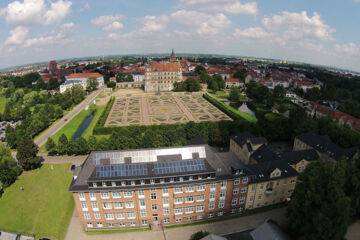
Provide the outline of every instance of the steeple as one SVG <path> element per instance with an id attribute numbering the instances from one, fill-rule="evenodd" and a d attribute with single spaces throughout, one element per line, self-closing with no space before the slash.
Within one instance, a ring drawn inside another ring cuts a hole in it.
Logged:
<path id="1" fill-rule="evenodd" d="M 172 49 L 172 52 L 170 56 L 170 62 L 175 62 L 176 61 L 175 52 L 174 54 L 174 49 Z"/>

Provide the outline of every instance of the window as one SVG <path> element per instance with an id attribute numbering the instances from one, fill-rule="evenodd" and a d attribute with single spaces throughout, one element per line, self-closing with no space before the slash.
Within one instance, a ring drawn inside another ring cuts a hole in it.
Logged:
<path id="1" fill-rule="evenodd" d="M 186 192 L 194 192 L 194 185 L 187 185 L 186 188 Z"/>
<path id="2" fill-rule="evenodd" d="M 144 190 L 138 190 L 138 198 L 145 198 Z"/>
<path id="3" fill-rule="evenodd" d="M 197 205 L 196 208 L 196 212 L 203 212 L 204 210 L 204 205 Z"/>
<path id="4" fill-rule="evenodd" d="M 296 182 L 293 178 L 290 182 L 290 184 L 294 184 Z"/>
<path id="5" fill-rule="evenodd" d="M 174 202 L 175 200 L 175 204 L 182 204 L 183 202 L 183 198 L 181 197 L 175 197 Z"/>
<path id="6" fill-rule="evenodd" d="M 174 189 L 174 193 L 177 194 L 178 193 L 182 193 L 183 191 L 182 192 L 182 187 L 175 187 Z"/>
<path id="7" fill-rule="evenodd" d="M 97 183 L 95 181 L 93 184 L 93 187 L 97 187 Z"/>
<path id="8" fill-rule="evenodd" d="M 104 225 L 100 222 L 98 222 L 97 225 L 98 228 L 102 228 L 103 226 Z"/>
<path id="9" fill-rule="evenodd" d="M 145 209 L 146 207 L 146 205 L 145 200 L 139 200 L 139 203 L 140 209 Z"/>
<path id="10" fill-rule="evenodd" d="M 151 200 L 156 200 L 157 198 L 157 197 L 156 193 L 152 193 L 150 194 Z"/>
<path id="11" fill-rule="evenodd" d="M 96 200 L 96 196 L 94 192 L 89 192 L 90 198 L 90 200 Z"/>
<path id="12" fill-rule="evenodd" d="M 168 206 L 169 204 L 169 198 L 163 198 L 163 206 Z"/>
<path id="13" fill-rule="evenodd" d="M 87 200 L 85 198 L 85 194 L 82 192 L 80 192 L 78 193 L 80 201 L 82 201 Z"/>
<path id="14" fill-rule="evenodd" d="M 131 181 L 131 185 L 135 185 L 135 181 Z"/>
<path id="15" fill-rule="evenodd" d="M 209 210 L 213 210 L 215 206 L 215 204 L 211 202 L 210 204 L 209 202 Z"/>
<path id="16" fill-rule="evenodd" d="M 234 185 L 236 185 L 240 184 L 240 179 L 235 179 L 234 181 Z"/>
<path id="17" fill-rule="evenodd" d="M 247 189 L 246 187 L 242 188 L 241 189 L 241 193 L 246 193 Z"/>
<path id="18" fill-rule="evenodd" d="M 112 193 L 112 197 L 115 198 L 121 198 L 121 192 L 119 191 L 113 191 Z"/>
<path id="19" fill-rule="evenodd" d="M 104 187 L 108 187 L 107 186 L 106 182 L 102 182 L 102 186 Z"/>
<path id="20" fill-rule="evenodd" d="M 192 196 L 186 196 L 186 200 L 185 201 L 186 203 L 190 203 L 194 202 L 194 197 Z"/>
<path id="21" fill-rule="evenodd" d="M 134 208 L 134 202 L 132 201 L 129 201 L 125 202 L 125 208 Z"/>
<path id="22" fill-rule="evenodd" d="M 170 178 L 170 182 L 174 182 L 174 178 L 172 178 L 174 177 Z"/>
<path id="23" fill-rule="evenodd" d="M 124 181 L 122 181 L 121 184 L 122 186 L 126 186 L 126 182 Z"/>
<path id="24" fill-rule="evenodd" d="M 226 192 L 220 192 L 220 199 L 225 199 L 226 194 L 224 193 Z"/>
<path id="25" fill-rule="evenodd" d="M 245 184 L 249 183 L 248 182 L 248 178 L 247 177 L 243 177 L 242 179 L 242 183 Z"/>
<path id="26" fill-rule="evenodd" d="M 213 218 L 214 216 L 214 214 L 213 213 L 209 213 L 208 216 L 208 218 Z"/>
<path id="27" fill-rule="evenodd" d="M 225 203 L 224 201 L 220 201 L 219 204 L 219 208 L 223 208 Z"/>
<path id="28" fill-rule="evenodd" d="M 218 212 L 218 216 L 223 216 L 224 212 L 223 214 L 223 211 L 219 211 L 221 212 Z"/>
<path id="29" fill-rule="evenodd" d="M 142 217 L 146 217 L 147 215 L 146 210 L 140 210 L 140 216 Z"/>
<path id="30" fill-rule="evenodd" d="M 116 225 L 114 223 L 108 223 L 108 227 L 112 228 Z"/>
<path id="31" fill-rule="evenodd" d="M 249 201 L 252 202 L 254 201 L 254 196 L 250 196 Z"/>
<path id="32" fill-rule="evenodd" d="M 124 222 L 120 222 L 119 225 L 119 227 L 125 227 L 126 226 Z"/>
<path id="33" fill-rule="evenodd" d="M 231 213 L 235 213 L 236 211 L 236 209 L 234 207 L 232 210 L 231 208 Z"/>
<path id="34" fill-rule="evenodd" d="M 163 214 L 165 215 L 169 215 L 170 211 L 169 212 L 169 208 L 163 208 Z"/>
<path id="35" fill-rule="evenodd" d="M 105 219 L 108 220 L 113 220 L 114 218 L 113 213 L 105 213 Z"/>
<path id="36" fill-rule="evenodd" d="M 136 223 L 134 222 L 130 222 L 130 227 L 135 227 L 136 225 Z"/>
<path id="37" fill-rule="evenodd" d="M 88 212 L 84 212 L 84 218 L 87 220 L 91 219 L 90 214 Z"/>
<path id="38" fill-rule="evenodd" d="M 187 221 L 192 221 L 192 216 L 188 216 L 187 218 L 186 216 Z"/>
<path id="39" fill-rule="evenodd" d="M 189 181 L 192 181 L 193 180 L 193 176 L 189 176 Z"/>
<path id="40" fill-rule="evenodd" d="M 170 223 L 170 219 L 169 218 L 165 218 L 163 221 L 164 224 Z"/>
<path id="41" fill-rule="evenodd" d="M 98 205 L 98 203 L 96 202 L 91 202 L 93 212 L 94 211 L 98 211 L 99 210 Z"/>
<path id="42" fill-rule="evenodd" d="M 259 189 L 262 190 L 264 189 L 264 184 L 261 184 Z"/>
<path id="43" fill-rule="evenodd" d="M 245 202 L 245 197 L 241 197 L 239 200 L 239 202 L 240 204 L 244 204 Z"/>
<path id="44" fill-rule="evenodd" d="M 131 198 L 133 194 L 132 191 L 124 191 L 123 194 L 124 194 L 124 198 Z"/>
<path id="45" fill-rule="evenodd" d="M 106 209 L 112 209 L 112 204 L 109 202 L 103 202 L 103 208 Z"/>
<path id="46" fill-rule="evenodd" d="M 99 212 L 94 212 L 94 218 L 97 219 L 101 219 L 101 216 Z"/>
<path id="47" fill-rule="evenodd" d="M 255 191 L 256 187 L 256 185 L 252 185 L 251 190 L 253 193 Z"/>
<path id="48" fill-rule="evenodd" d="M 151 179 L 150 182 L 151 184 L 155 184 L 155 180 L 153 179 Z"/>
<path id="49" fill-rule="evenodd" d="M 136 217 L 135 212 L 127 212 L 126 214 L 128 219 L 135 219 Z"/>
<path id="50" fill-rule="evenodd" d="M 152 204 L 152 208 L 151 206 L 152 211 L 154 211 L 158 209 L 158 208 L 157 204 Z"/>
<path id="51" fill-rule="evenodd" d="M 87 223 L 87 227 L 90 228 L 94 227 L 93 226 L 93 224 L 91 223 Z"/>
<path id="52" fill-rule="evenodd" d="M 233 198 L 231 204 L 233 206 L 237 204 L 237 198 Z"/>
<path id="53" fill-rule="evenodd" d="M 177 223 L 181 222 L 182 220 L 182 218 L 176 218 L 175 221 Z"/>
<path id="54" fill-rule="evenodd" d="M 145 185 L 145 180 L 140 180 L 140 184 L 143 185 Z"/>
<path id="55" fill-rule="evenodd" d="M 243 211 L 243 207 L 239 207 L 238 210 L 238 212 L 242 212 Z"/>
<path id="56" fill-rule="evenodd" d="M 125 216 L 123 212 L 117 212 L 116 215 L 116 219 L 125 219 Z"/>
<path id="57" fill-rule="evenodd" d="M 283 183 L 285 184 L 283 185 L 287 185 L 287 179 L 285 179 Z"/>
<path id="58" fill-rule="evenodd" d="M 86 202 L 81 202 L 81 205 L 82 211 L 88 211 L 88 207 Z"/>
<path id="59" fill-rule="evenodd" d="M 216 189 L 216 184 L 217 183 L 213 182 L 211 183 L 210 184 L 210 191 L 215 191 Z"/>
<path id="60" fill-rule="evenodd" d="M 162 195 L 164 196 L 168 196 L 169 192 L 169 189 L 167 188 L 163 188 L 162 191 Z"/>
<path id="61" fill-rule="evenodd" d="M 197 184 L 197 191 L 205 191 L 205 184 Z"/>
<path id="62" fill-rule="evenodd" d="M 143 226 L 148 225 L 148 221 L 146 220 L 142 220 L 141 223 Z"/>
<path id="63" fill-rule="evenodd" d="M 210 201 L 215 201 L 215 193 L 210 193 L 210 196 L 209 197 Z"/>
<path id="64" fill-rule="evenodd" d="M 203 215 L 197 215 L 197 220 L 199 220 L 203 219 Z"/>
<path id="65" fill-rule="evenodd" d="M 165 179 L 160 179 L 160 183 L 162 184 L 165 183 Z"/>
<path id="66" fill-rule="evenodd" d="M 226 189 L 227 181 L 222 181 L 221 184 L 221 189 Z"/>
<path id="67" fill-rule="evenodd" d="M 178 207 L 180 208 L 176 208 L 174 209 L 175 215 L 182 214 L 183 210 L 182 211 L 182 207 Z"/>
<path id="68" fill-rule="evenodd" d="M 116 186 L 116 182 L 111 182 L 111 184 L 114 188 Z"/>
<path id="69" fill-rule="evenodd" d="M 258 200 L 262 200 L 262 195 L 259 195 L 258 198 Z"/>
<path id="70" fill-rule="evenodd" d="M 237 195 L 239 193 L 239 189 L 237 188 L 235 189 L 233 189 L 233 195 Z"/>
<path id="71" fill-rule="evenodd" d="M 203 194 L 199 195 L 197 195 L 196 198 L 197 203 L 198 202 L 206 200 L 205 199 L 205 195 Z"/>
<path id="72" fill-rule="evenodd" d="M 109 196 L 109 192 L 101 192 L 100 194 L 102 199 L 109 199 L 110 197 Z"/>

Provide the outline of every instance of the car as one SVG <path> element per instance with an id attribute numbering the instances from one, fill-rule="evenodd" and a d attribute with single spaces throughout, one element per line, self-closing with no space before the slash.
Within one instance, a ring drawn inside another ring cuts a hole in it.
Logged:
<path id="1" fill-rule="evenodd" d="M 65 117 L 64 122 L 67 122 L 69 120 L 66 118 Z"/>

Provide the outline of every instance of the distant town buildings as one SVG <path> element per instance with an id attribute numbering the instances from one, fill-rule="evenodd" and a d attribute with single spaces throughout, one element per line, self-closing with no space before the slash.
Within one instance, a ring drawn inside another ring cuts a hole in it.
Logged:
<path id="1" fill-rule="evenodd" d="M 75 85 L 77 84 L 81 85 L 85 90 L 87 86 L 87 82 L 88 78 L 93 77 L 95 77 L 97 80 L 99 84 L 99 88 L 103 86 L 104 86 L 104 79 L 102 74 L 96 72 L 94 73 L 78 73 L 72 74 L 66 77 L 66 81 L 62 84 L 60 86 L 60 93 L 62 93 L 66 91 L 66 89 L 70 88 Z"/>

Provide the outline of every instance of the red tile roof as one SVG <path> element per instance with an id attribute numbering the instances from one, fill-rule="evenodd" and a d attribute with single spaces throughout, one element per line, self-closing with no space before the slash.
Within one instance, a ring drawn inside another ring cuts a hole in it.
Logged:
<path id="1" fill-rule="evenodd" d="M 175 72 L 180 71 L 180 66 L 179 62 L 154 62 L 150 64 L 151 70 L 151 71 L 166 72 Z"/>
<path id="2" fill-rule="evenodd" d="M 239 79 L 235 78 L 228 78 L 224 80 L 226 81 L 224 82 L 239 82 Z"/>
<path id="3" fill-rule="evenodd" d="M 101 77 L 103 76 L 99 73 L 95 72 L 93 73 L 78 73 L 70 74 L 67 78 L 67 79 L 76 78 L 85 78 L 94 77 L 99 78 L 97 77 Z"/>

